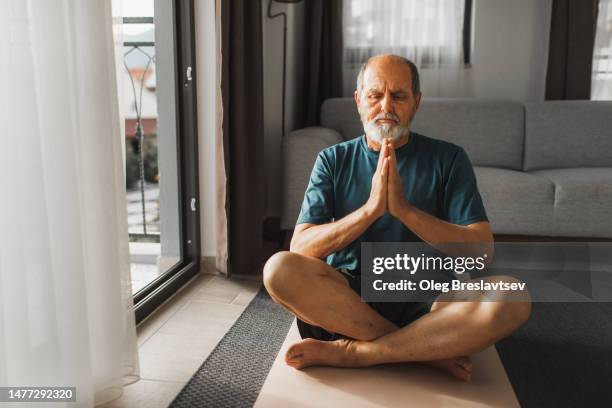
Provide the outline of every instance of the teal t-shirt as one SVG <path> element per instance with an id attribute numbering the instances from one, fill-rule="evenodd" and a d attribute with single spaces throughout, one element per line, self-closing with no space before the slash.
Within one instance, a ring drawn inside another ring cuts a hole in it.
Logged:
<path id="1" fill-rule="evenodd" d="M 414 206 L 436 217 L 454 224 L 465 225 L 488 220 L 478 189 L 472 165 L 465 151 L 457 145 L 411 132 L 408 143 L 396 150 L 397 163 L 407 201 Z M 368 148 L 364 134 L 354 139 L 327 148 L 319 153 L 312 171 L 297 223 L 323 224 L 342 218 L 364 205 L 369 198 L 372 178 L 377 166 L 379 152 Z M 371 225 L 360 237 L 346 247 L 328 256 L 327 263 L 337 269 L 359 271 L 361 242 L 423 242 L 398 219 L 386 213 Z"/>

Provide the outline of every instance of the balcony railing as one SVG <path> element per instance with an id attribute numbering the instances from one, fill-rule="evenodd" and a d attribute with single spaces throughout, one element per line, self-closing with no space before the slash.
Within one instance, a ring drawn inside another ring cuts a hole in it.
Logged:
<path id="1" fill-rule="evenodd" d="M 130 89 L 133 102 L 131 107 L 135 117 L 126 120 L 126 142 L 132 151 L 126 152 L 126 156 L 136 154 L 138 194 L 135 190 L 128 191 L 128 221 L 130 242 L 160 242 L 159 223 L 159 189 L 156 183 L 147 184 L 145 173 L 145 161 L 157 160 L 157 154 L 145 158 L 145 137 L 148 131 L 156 130 L 156 118 L 143 118 L 143 94 L 145 90 L 145 85 L 155 63 L 155 54 L 150 52 L 146 48 L 155 47 L 155 41 L 124 41 L 123 64 L 130 82 L 125 85 Z M 154 24 L 154 17 L 123 17 L 123 24 Z M 134 53 L 140 53 L 139 58 L 145 61 L 144 66 L 132 67 L 128 66 L 128 57 Z M 126 176 L 134 170 L 133 161 L 126 161 Z M 134 209 L 138 206 L 137 199 L 139 202 L 140 222 L 135 222 Z M 132 144 L 127 142 L 132 139 Z"/>

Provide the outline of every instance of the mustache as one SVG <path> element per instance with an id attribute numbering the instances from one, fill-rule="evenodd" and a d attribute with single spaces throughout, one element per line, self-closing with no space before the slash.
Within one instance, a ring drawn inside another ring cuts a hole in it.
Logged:
<path id="1" fill-rule="evenodd" d="M 369 122 L 374 123 L 379 120 L 393 120 L 398 123 L 400 122 L 400 118 L 395 114 L 394 113 L 390 113 L 384 114 L 386 113 L 383 113 L 379 114 Z"/>

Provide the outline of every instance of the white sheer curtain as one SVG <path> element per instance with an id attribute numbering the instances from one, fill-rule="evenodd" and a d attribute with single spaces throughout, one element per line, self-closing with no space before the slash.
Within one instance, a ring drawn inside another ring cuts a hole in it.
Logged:
<path id="1" fill-rule="evenodd" d="M 612 0 L 599 0 L 599 8 L 594 53 L 592 80 L 591 99 L 596 100 L 612 100 Z"/>
<path id="2" fill-rule="evenodd" d="M 413 61 L 421 72 L 422 89 L 427 96 L 463 96 L 468 86 L 464 83 L 463 44 L 462 35 L 465 1 L 461 0 L 344 0 L 343 9 L 344 65 L 345 93 L 351 93 L 355 86 L 355 81 L 360 65 L 373 55 L 384 53 L 392 53 L 406 57 Z"/>
<path id="3" fill-rule="evenodd" d="M 122 147 L 115 69 L 115 52 L 110 0 L 0 0 L 0 336 L 0 386 L 76 386 L 77 404 L 66 403 L 59 406 L 88 406 L 107 401 L 119 395 L 124 384 L 138 379 L 138 364 L 131 290 Z"/>

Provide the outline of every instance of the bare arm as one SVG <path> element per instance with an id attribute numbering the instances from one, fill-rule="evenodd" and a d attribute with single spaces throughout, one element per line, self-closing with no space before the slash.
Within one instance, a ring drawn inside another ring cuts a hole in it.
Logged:
<path id="1" fill-rule="evenodd" d="M 295 228 L 290 247 L 290 251 L 322 259 L 335 252 L 345 247 L 358 238 L 376 219 L 372 213 L 364 206 L 339 220 L 330 223 L 318 225 L 316 224 L 299 224 Z"/>
<path id="2" fill-rule="evenodd" d="M 493 242 L 490 226 L 488 222 L 478 222 L 464 226 L 450 223 L 435 217 L 412 206 L 408 206 L 399 214 L 398 218 L 419 237 L 430 244 L 447 243 L 476 243 Z"/>

